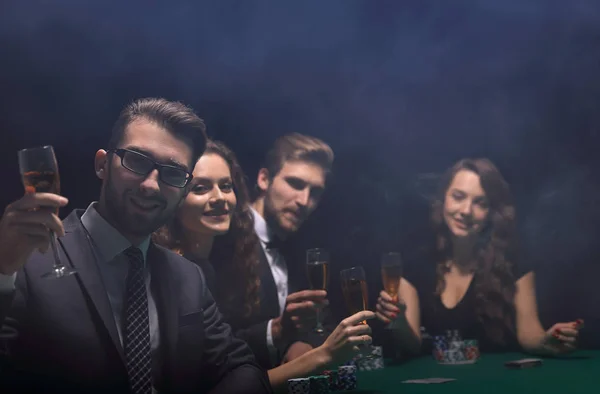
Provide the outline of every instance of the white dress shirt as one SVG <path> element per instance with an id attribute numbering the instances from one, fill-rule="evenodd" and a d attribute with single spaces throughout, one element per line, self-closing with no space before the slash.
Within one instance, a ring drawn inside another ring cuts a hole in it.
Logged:
<path id="1" fill-rule="evenodd" d="M 14 290 L 15 286 L 14 286 L 16 278 L 16 273 L 9 275 L 0 274 L 0 292 L 10 292 Z"/>
<path id="2" fill-rule="evenodd" d="M 280 314 L 284 311 L 287 295 L 288 297 L 288 271 L 286 263 L 282 255 L 275 249 L 267 249 L 266 245 L 274 236 L 263 217 L 252 207 L 250 208 L 254 218 L 254 228 L 267 259 L 272 274 L 277 288 Z M 267 324 L 267 343 L 272 355 L 277 353 L 274 344 L 272 334 L 272 319 Z"/>

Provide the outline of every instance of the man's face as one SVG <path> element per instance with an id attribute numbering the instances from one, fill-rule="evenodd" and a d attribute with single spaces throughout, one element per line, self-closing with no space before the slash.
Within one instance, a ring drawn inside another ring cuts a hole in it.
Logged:
<path id="1" fill-rule="evenodd" d="M 325 189 L 326 175 L 322 167 L 314 163 L 302 161 L 287 161 L 279 171 L 271 180 L 266 169 L 262 169 L 259 174 L 258 186 L 264 193 L 264 217 L 268 224 L 277 232 L 285 234 L 290 234 L 298 230 L 307 217 L 315 210 L 320 201 L 322 194 Z"/>
<path id="2" fill-rule="evenodd" d="M 164 224 L 172 217 L 187 193 L 187 188 L 178 188 L 167 184 L 160 180 L 158 170 L 154 169 L 147 175 L 139 175 L 123 167 L 119 156 L 101 150 L 96 153 L 96 168 L 99 176 L 103 181 L 100 202 L 103 206 L 108 219 L 125 237 L 144 238 Z M 156 124 L 140 118 L 131 123 L 127 128 L 118 148 L 139 152 L 159 163 L 179 167 L 189 172 L 193 162 L 191 145 L 189 141 L 173 134 Z"/>

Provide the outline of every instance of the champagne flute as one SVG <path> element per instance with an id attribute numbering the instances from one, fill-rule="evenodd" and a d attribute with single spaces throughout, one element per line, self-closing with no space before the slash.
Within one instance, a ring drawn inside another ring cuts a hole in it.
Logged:
<path id="1" fill-rule="evenodd" d="M 329 254 L 327 250 L 320 248 L 306 250 L 306 265 L 309 284 L 311 290 L 327 290 L 329 279 Z M 324 328 L 321 321 L 320 314 L 320 307 L 317 307 L 316 312 L 316 325 L 313 330 L 313 331 L 320 334 L 324 334 Z"/>
<path id="2" fill-rule="evenodd" d="M 349 311 L 351 315 L 368 309 L 368 291 L 365 273 L 363 267 L 358 266 L 340 271 L 343 294 Z M 362 358 L 369 359 L 375 357 L 372 355 L 373 351 L 372 346 L 367 344 L 359 346 L 364 349 L 366 354 L 362 355 Z M 367 324 L 365 320 L 359 324 Z"/>
<path id="3" fill-rule="evenodd" d="M 400 283 L 402 276 L 402 260 L 400 254 L 396 252 L 389 252 L 383 254 L 381 258 L 381 270 L 382 280 L 385 292 L 391 297 L 394 303 L 398 303 L 398 292 Z M 393 328 L 394 323 L 393 321 L 384 327 L 388 329 Z"/>
<path id="4" fill-rule="evenodd" d="M 18 159 L 20 172 L 25 189 L 25 193 L 47 193 L 60 194 L 60 180 L 57 163 L 54 151 L 52 146 L 42 146 L 18 151 Z M 56 243 L 56 237 L 53 231 L 50 230 L 50 242 L 54 258 L 54 265 L 52 270 L 41 276 L 44 278 L 59 278 L 70 275 L 77 272 L 65 266 L 60 260 Z M 58 217 L 58 208 L 55 213 Z"/>
<path id="5" fill-rule="evenodd" d="M 381 271 L 384 290 L 393 298 L 394 302 L 398 302 L 398 291 L 402 275 L 402 260 L 400 254 L 396 252 L 383 253 L 381 260 Z"/>

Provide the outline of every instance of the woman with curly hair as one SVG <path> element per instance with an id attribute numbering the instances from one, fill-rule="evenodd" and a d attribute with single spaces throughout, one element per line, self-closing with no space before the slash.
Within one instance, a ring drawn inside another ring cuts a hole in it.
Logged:
<path id="1" fill-rule="evenodd" d="M 208 287 L 215 298 L 219 309 L 235 333 L 237 320 L 249 315 L 259 306 L 259 241 L 254 231 L 253 219 L 249 209 L 249 199 L 243 172 L 233 152 L 220 142 L 209 141 L 205 151 L 194 168 L 190 191 L 172 221 L 154 234 L 153 239 L 156 243 L 176 251 L 202 268 Z M 359 324 L 362 320 L 376 317 L 373 312 L 364 311 L 343 320 L 322 345 L 287 363 L 268 371 L 270 382 L 275 389 L 285 388 L 288 379 L 305 376 L 325 367 L 351 358 L 358 350 L 357 345 L 371 342 L 370 329 L 365 325 Z"/>
<path id="2" fill-rule="evenodd" d="M 510 349 L 520 345 L 524 350 L 539 354 L 555 354 L 567 352 L 574 348 L 582 321 L 558 323 L 545 332 L 538 318 L 534 274 L 517 261 L 517 247 L 515 219 L 515 210 L 508 184 L 493 163 L 487 159 L 462 159 L 448 170 L 441 180 L 439 192 L 432 205 L 431 217 L 436 241 L 429 260 L 419 262 L 419 269 L 407 270 L 400 283 L 398 294 L 393 298 L 382 290 L 377 305 L 377 317 L 385 323 L 391 323 L 395 344 L 416 354 L 420 350 L 422 325 L 430 335 L 443 335 L 446 330 L 458 330 L 464 338 L 478 340 L 483 351 Z"/>
<path id="3" fill-rule="evenodd" d="M 153 235 L 153 239 L 156 243 L 173 250 L 199 265 L 204 272 L 208 286 L 213 294 L 221 312 L 229 319 L 250 314 L 258 305 L 259 278 L 258 273 L 258 240 L 254 232 L 252 219 L 248 206 L 248 196 L 243 173 L 233 153 L 220 142 L 209 141 L 206 150 L 194 169 L 190 192 L 173 219 Z M 219 286 L 219 278 L 227 278 L 227 286 Z M 222 264 L 213 264 L 209 262 L 225 262 Z M 219 191 L 213 198 L 213 190 Z"/>

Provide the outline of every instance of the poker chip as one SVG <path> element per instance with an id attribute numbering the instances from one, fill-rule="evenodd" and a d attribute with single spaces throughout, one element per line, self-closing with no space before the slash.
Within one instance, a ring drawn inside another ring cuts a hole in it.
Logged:
<path id="1" fill-rule="evenodd" d="M 348 365 L 353 365 L 357 367 L 361 371 L 368 371 L 376 369 L 380 369 L 380 365 L 383 364 L 383 350 L 382 346 L 372 346 L 368 352 L 362 353 L 357 354 L 353 359 L 353 363 Z"/>
<path id="2" fill-rule="evenodd" d="M 357 385 L 357 379 L 356 375 L 357 367 L 355 366 L 339 366 L 338 371 L 337 390 L 351 390 L 356 389 Z"/>
<path id="3" fill-rule="evenodd" d="M 371 355 L 379 357 L 382 357 L 383 355 L 383 350 L 382 346 L 371 346 L 372 352 L 371 350 Z"/>
<path id="4" fill-rule="evenodd" d="M 331 389 L 330 388 L 329 376 L 310 376 L 310 394 L 329 394 Z"/>
<path id="5" fill-rule="evenodd" d="M 461 363 L 466 360 L 465 356 L 463 351 L 459 349 L 451 349 L 453 350 L 449 350 L 444 353 L 444 361 L 447 363 L 452 364 L 456 364 Z"/>
<path id="6" fill-rule="evenodd" d="M 373 357 L 375 358 L 367 359 L 362 359 L 357 362 L 357 366 L 359 371 L 371 371 L 381 369 L 385 368 L 384 367 L 384 361 L 383 357 Z"/>
<path id="7" fill-rule="evenodd" d="M 451 333 L 450 340 L 452 341 L 456 341 L 461 342 L 462 340 L 462 336 L 461 338 L 460 331 L 458 330 L 452 330 Z"/>
<path id="8" fill-rule="evenodd" d="M 453 351 L 462 351 L 464 342 L 465 341 L 453 339 L 448 345 L 448 350 Z"/>
<path id="9" fill-rule="evenodd" d="M 348 365 L 346 366 L 342 366 L 338 367 L 338 374 L 340 375 L 355 374 L 357 370 L 357 367 L 353 365 Z"/>
<path id="10" fill-rule="evenodd" d="M 443 351 L 448 350 L 448 340 L 446 336 L 434 336 L 434 340 L 433 342 L 435 347 Z"/>
<path id="11" fill-rule="evenodd" d="M 359 354 L 352 359 L 340 365 L 345 366 L 352 366 L 356 367 L 357 365 L 357 360 L 359 360 L 362 356 L 363 355 Z"/>
<path id="12" fill-rule="evenodd" d="M 293 379 L 288 379 L 288 394 L 310 394 L 310 378 L 297 378 Z"/>

